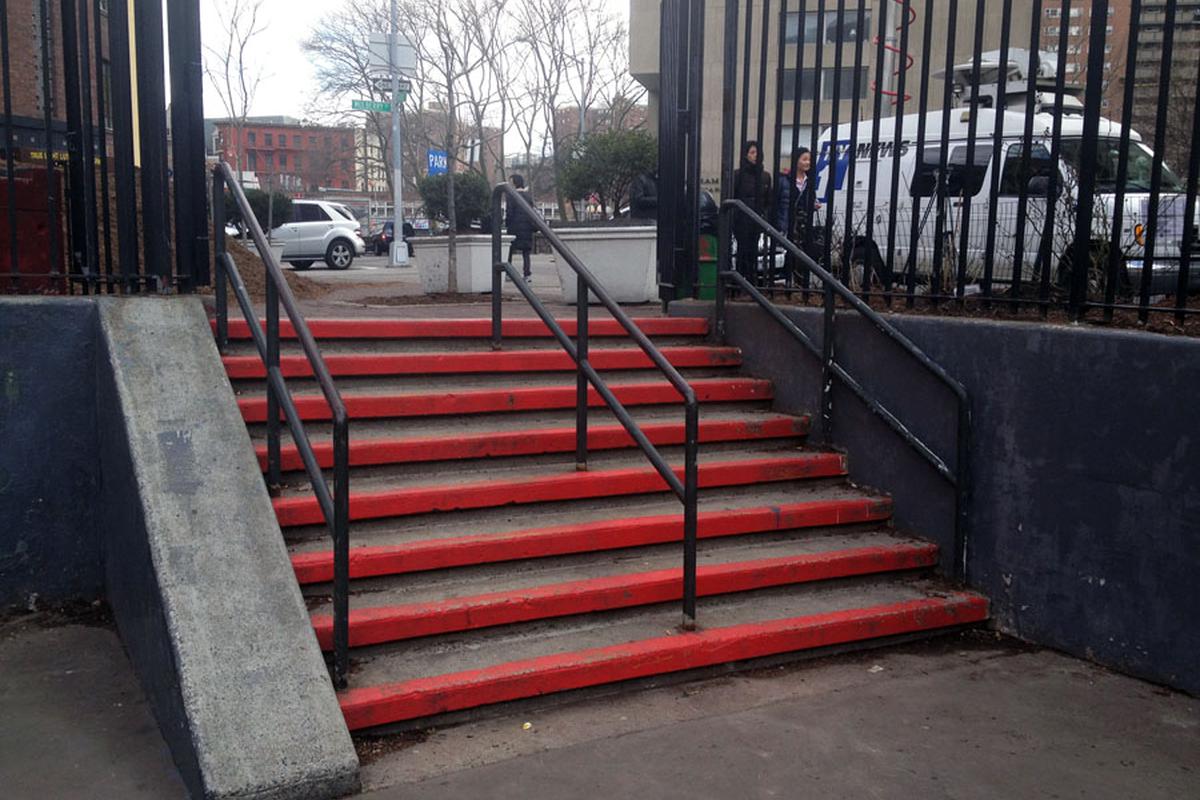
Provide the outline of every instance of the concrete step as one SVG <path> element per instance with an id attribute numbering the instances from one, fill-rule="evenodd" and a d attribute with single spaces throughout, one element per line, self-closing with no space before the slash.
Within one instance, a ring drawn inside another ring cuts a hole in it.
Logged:
<path id="1" fill-rule="evenodd" d="M 987 601 L 974 594 L 952 591 L 928 580 L 903 580 L 886 576 L 769 588 L 705 598 L 698 606 L 698 631 L 679 631 L 680 605 L 674 602 L 430 636 L 357 649 L 352 660 L 352 688 L 339 694 L 339 701 L 351 731 L 533 696 L 882 637 L 977 623 L 987 618 Z"/>
<path id="2" fill-rule="evenodd" d="M 365 536 L 360 523 L 351 530 L 350 576 L 359 579 L 490 564 L 509 566 L 509 562 L 640 548 L 666 544 L 677 547 L 683 536 L 682 514 L 678 502 L 672 507 L 645 502 L 628 508 L 575 509 L 575 513 L 561 510 L 556 518 L 518 519 L 535 527 L 509 527 L 485 528 L 486 519 L 462 520 L 459 514 L 439 526 L 399 525 Z M 781 499 L 758 487 L 746 497 L 728 497 L 732 490 L 721 490 L 727 497 L 701 493 L 696 532 L 700 541 L 731 539 L 789 531 L 840 530 L 832 526 L 878 525 L 891 519 L 892 503 L 886 498 L 810 489 L 807 495 L 793 493 L 796 501 L 764 503 Z M 333 559 L 327 532 L 314 528 L 315 537 L 293 544 L 291 558 L 298 580 L 303 585 L 332 581 Z"/>
<path id="3" fill-rule="evenodd" d="M 413 353 L 409 352 L 328 354 L 323 357 L 332 377 L 471 374 L 573 372 L 578 368 L 566 350 L 530 349 L 496 351 Z M 718 367 L 736 367 L 742 362 L 739 348 L 693 345 L 660 348 L 661 355 L 675 368 Z M 597 347 L 589 350 L 588 362 L 599 371 L 647 369 L 658 369 L 650 357 L 638 347 Z M 257 355 L 230 355 L 222 357 L 223 364 L 230 379 L 263 379 L 266 374 L 265 365 Z M 280 368 L 285 378 L 313 376 L 312 366 L 305 355 L 285 355 L 280 358 Z"/>
<path id="4" fill-rule="evenodd" d="M 482 479 L 476 474 L 457 475 L 458 480 L 439 483 L 396 486 L 368 491 L 352 488 L 350 495 L 350 519 L 354 520 L 513 504 L 518 505 L 563 500 L 657 493 L 668 491 L 667 484 L 655 469 L 644 462 L 640 465 L 606 469 L 594 468 L 584 472 L 563 469 L 543 472 L 514 468 L 501 477 L 489 468 L 487 478 Z M 772 455 L 750 451 L 729 459 L 702 458 L 698 467 L 698 482 L 701 487 L 740 485 L 839 476 L 846 473 L 845 457 L 840 454 L 795 452 Z M 284 527 L 317 524 L 323 520 L 316 498 L 309 495 L 274 498 L 273 503 L 280 525 Z M 672 463 L 672 470 L 683 480 L 683 463 Z"/>
<path id="5" fill-rule="evenodd" d="M 319 339 L 318 345 L 322 355 L 358 354 L 417 353 L 428 354 L 445 352 L 462 353 L 494 352 L 489 339 L 473 338 L 407 338 L 402 340 L 392 339 Z M 502 351 L 552 351 L 565 352 L 556 338 L 529 338 L 505 337 L 502 344 Z M 657 335 L 650 338 L 658 348 L 696 346 L 705 345 L 708 337 L 697 335 Z M 231 340 L 221 354 L 228 356 L 252 356 L 260 359 L 256 345 L 250 340 Z M 632 340 L 609 336 L 605 337 L 591 337 L 589 341 L 591 349 L 638 348 Z M 280 354 L 303 356 L 305 352 L 297 339 L 280 339 Z"/>
<path id="6" fill-rule="evenodd" d="M 398 340 L 469 339 L 490 340 L 492 332 L 491 318 L 456 319 L 452 318 L 348 319 L 309 319 L 306 323 L 316 340 Z M 635 317 L 632 321 L 647 336 L 669 335 L 705 336 L 708 332 L 708 319 L 701 317 Z M 502 320 L 502 335 L 506 338 L 553 338 L 543 321 L 537 318 L 510 318 Z M 616 320 L 606 316 L 595 315 L 588 323 L 589 337 L 611 337 L 627 339 L 629 334 Z M 242 318 L 230 318 L 229 335 L 231 341 L 250 339 L 249 327 Z M 577 333 L 577 319 L 560 317 L 557 322 L 570 337 Z M 295 339 L 295 333 L 289 320 L 280 321 L 280 338 Z M 265 331 L 266 320 L 260 318 L 259 322 Z M 215 319 L 211 324 L 215 332 Z"/>
<path id="7" fill-rule="evenodd" d="M 599 559 L 591 554 L 517 564 L 437 571 L 396 578 L 356 581 L 350 603 L 350 645 L 355 647 L 470 629 L 673 601 L 682 599 L 681 546 L 675 545 L 607 552 Z M 937 563 L 937 548 L 933 544 L 896 538 L 889 533 L 864 531 L 824 536 L 776 536 L 749 541 L 745 539 L 712 541 L 698 551 L 697 594 L 704 597 L 771 587 L 885 572 L 928 568 Z M 329 597 L 309 594 L 314 629 L 323 648 L 332 649 L 332 615 Z"/>
<path id="8" fill-rule="evenodd" d="M 571 425 L 548 427 L 418 436 L 382 436 L 367 438 L 352 436 L 349 446 L 350 466 L 363 466 L 575 452 L 577 436 L 573 420 Z M 698 441 L 705 443 L 805 437 L 809 429 L 809 418 L 780 415 L 758 414 L 749 419 L 704 418 L 698 425 Z M 628 431 L 620 423 L 601 425 L 591 423 L 586 431 L 588 452 L 632 448 L 636 446 Z M 642 433 L 656 446 L 682 444 L 686 438 L 684 422 L 639 422 Z M 281 447 L 281 469 L 292 472 L 305 469 L 298 449 L 293 443 Z M 330 438 L 322 438 L 311 443 L 319 465 L 326 469 L 333 467 L 333 444 Z M 268 460 L 266 443 L 256 444 L 256 454 L 265 472 Z"/>
<path id="9" fill-rule="evenodd" d="M 576 401 L 574 384 L 564 384 L 554 386 L 527 386 L 520 388 L 482 388 L 447 394 L 441 390 L 384 394 L 343 393 L 342 398 L 352 419 L 433 416 L 573 408 Z M 770 381 L 748 378 L 706 378 L 688 381 L 700 402 L 741 402 L 771 399 L 772 391 Z M 617 399 L 626 406 L 680 404 L 680 395 L 670 383 L 659 378 L 609 383 L 609 388 Z M 328 420 L 332 417 L 324 397 L 318 394 L 297 394 L 294 399 L 301 420 Z M 246 422 L 266 421 L 266 396 L 238 397 L 238 406 Z M 594 388 L 589 390 L 588 405 L 598 407 L 606 404 Z"/>

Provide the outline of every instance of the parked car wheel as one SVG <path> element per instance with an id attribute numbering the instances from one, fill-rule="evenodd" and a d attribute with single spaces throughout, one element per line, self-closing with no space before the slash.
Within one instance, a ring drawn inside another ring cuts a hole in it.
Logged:
<path id="1" fill-rule="evenodd" d="M 348 240 L 339 238 L 330 243 L 325 256 L 325 262 L 332 269 L 341 270 L 348 269 L 352 263 L 355 255 L 354 247 Z"/>
<path id="2" fill-rule="evenodd" d="M 310 268 L 314 261 L 308 260 L 304 260 L 302 261 L 290 261 L 289 264 L 296 270 L 306 270 Z"/>

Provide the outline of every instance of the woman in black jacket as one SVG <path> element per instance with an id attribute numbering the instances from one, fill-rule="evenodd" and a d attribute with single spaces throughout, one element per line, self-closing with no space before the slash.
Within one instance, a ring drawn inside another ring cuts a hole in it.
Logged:
<path id="1" fill-rule="evenodd" d="M 814 245 L 812 223 L 813 211 L 822 207 L 816 199 L 815 183 L 810 174 L 812 160 L 810 150 L 801 146 L 793 152 L 790 171 L 787 176 L 781 176 L 776 193 L 775 226 L 787 235 L 790 240 L 815 259 L 819 257 L 820 247 Z"/>
<path id="2" fill-rule="evenodd" d="M 735 172 L 733 178 L 733 196 L 761 216 L 765 216 L 768 210 L 771 188 L 771 176 L 762 169 L 761 152 L 757 141 L 746 141 L 743 147 L 740 167 Z M 748 281 L 756 282 L 756 264 L 761 230 L 757 223 L 743 214 L 737 214 L 734 218 L 734 232 L 737 242 L 737 269 Z"/>
<path id="3" fill-rule="evenodd" d="M 527 212 L 518 208 L 516 200 L 510 200 L 507 207 L 505 221 L 507 232 L 514 237 L 508 253 L 508 262 L 512 263 L 514 251 L 521 253 L 523 261 L 523 276 L 528 280 L 531 276 L 531 252 L 533 245 L 534 225 Z M 528 196 L 523 176 L 515 174 L 511 176 L 511 182 L 514 188 L 528 200 Z"/>

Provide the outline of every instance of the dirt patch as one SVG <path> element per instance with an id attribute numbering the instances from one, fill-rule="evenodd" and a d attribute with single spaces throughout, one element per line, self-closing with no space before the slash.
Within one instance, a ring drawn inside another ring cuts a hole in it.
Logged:
<path id="1" fill-rule="evenodd" d="M 102 600 L 91 601 L 77 601 L 33 609 L 14 609 L 0 613 L 0 638 L 9 638 L 31 630 L 61 627 L 68 625 L 82 625 L 95 627 L 114 628 L 114 622 L 110 607 Z"/>
<path id="2" fill-rule="evenodd" d="M 353 742 L 361 764 L 366 765 L 378 760 L 388 754 L 404 750 L 427 741 L 433 730 L 429 729 L 412 731 L 381 736 L 371 736 L 359 734 L 353 735 Z"/>
<path id="3" fill-rule="evenodd" d="M 266 279 L 265 266 L 254 247 L 247 248 L 237 241 L 230 238 L 227 242 L 227 250 L 233 258 L 251 300 L 255 302 L 264 302 L 266 294 Z M 283 269 L 284 277 L 295 298 L 299 300 L 308 300 L 321 298 L 327 295 L 332 288 L 296 274 L 288 269 Z M 212 286 L 201 289 L 202 294 L 213 294 Z M 231 293 L 230 303 L 235 306 L 236 302 Z"/>

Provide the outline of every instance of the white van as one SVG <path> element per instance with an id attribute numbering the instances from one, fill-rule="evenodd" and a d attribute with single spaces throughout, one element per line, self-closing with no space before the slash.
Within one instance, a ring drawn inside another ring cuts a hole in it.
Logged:
<path id="1" fill-rule="evenodd" d="M 899 169 L 893 273 L 895 282 L 903 282 L 908 270 L 914 268 L 919 282 L 928 283 L 934 270 L 938 208 L 932 187 L 941 158 L 941 138 L 944 116 L 949 114 L 947 173 L 955 190 L 943 202 L 942 291 L 954 286 L 959 264 L 962 224 L 969 223 L 966 252 L 967 284 L 976 284 L 983 278 L 989 227 L 995 225 L 993 280 L 1000 285 L 1013 282 L 1025 123 L 1024 111 L 1003 111 L 1000 151 L 993 153 L 996 110 L 964 107 L 925 114 L 924 157 L 919 164 L 917 150 L 919 115 L 905 115 L 899 142 L 894 141 L 895 119 L 881 120 L 879 148 L 871 148 L 872 121 L 858 122 L 858 141 L 851 154 L 850 124 L 838 126 L 836 157 L 831 159 L 830 131 L 821 136 L 814 171 L 818 201 L 824 204 L 815 221 L 823 226 L 826 212 L 833 215 L 832 258 L 840 263 L 845 235 L 850 157 L 855 159 L 851 244 L 855 261 L 868 258 L 883 264 L 888 240 L 893 164 Z M 1060 161 L 1051 163 L 1052 111 L 1041 111 L 1034 116 L 1023 243 L 1021 282 L 1042 279 L 1039 255 L 1047 214 L 1048 177 L 1057 168 L 1059 179 L 1049 263 L 1051 282 L 1064 283 L 1070 268 L 1066 263 L 1074 242 L 1076 194 L 1083 127 L 1078 101 L 1070 97 L 1061 121 Z M 1149 211 L 1152 166 L 1155 156 L 1136 132 L 1131 132 L 1121 229 L 1122 291 L 1140 286 Z M 1121 128 L 1117 122 L 1100 119 L 1093 232 L 1093 268 L 1089 292 L 1101 291 L 1106 277 L 1107 251 L 1112 232 Z M 1163 164 L 1152 274 L 1152 293 L 1175 292 L 1185 209 L 1184 184 Z M 989 198 L 995 169 L 1001 169 L 994 221 L 989 214 Z M 976 114 L 973 170 L 966 169 L 971 114 Z M 1198 260 L 1190 272 L 1189 289 L 1200 289 L 1200 247 L 1193 247 Z M 867 208 L 872 159 L 876 161 L 874 206 Z M 914 200 L 919 201 L 916 238 L 911 234 Z M 869 242 L 866 235 L 868 215 L 874 219 Z M 834 182 L 832 200 L 827 200 L 830 179 Z M 969 219 L 963 217 L 969 195 Z"/>

